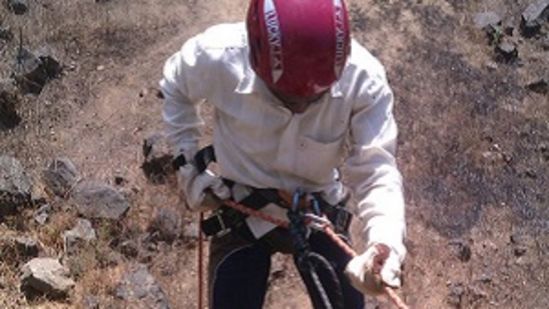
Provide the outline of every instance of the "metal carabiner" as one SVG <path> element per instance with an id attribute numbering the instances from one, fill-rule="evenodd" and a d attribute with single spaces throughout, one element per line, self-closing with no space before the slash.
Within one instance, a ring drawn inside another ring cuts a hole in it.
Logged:
<path id="1" fill-rule="evenodd" d="M 301 197 L 302 197 L 303 193 L 303 192 L 301 188 L 297 188 L 293 195 L 292 204 L 292 211 L 298 211 Z"/>

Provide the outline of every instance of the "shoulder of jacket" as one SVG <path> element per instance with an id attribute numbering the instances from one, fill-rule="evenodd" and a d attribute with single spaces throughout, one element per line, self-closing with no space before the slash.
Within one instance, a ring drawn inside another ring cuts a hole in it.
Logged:
<path id="1" fill-rule="evenodd" d="M 212 26 L 196 37 L 198 47 L 206 52 L 210 51 L 239 48 L 243 48 L 247 46 L 247 39 L 245 25 L 242 21 L 238 23 L 225 23 Z"/>
<path id="2" fill-rule="evenodd" d="M 351 70 L 356 74 L 364 75 L 369 78 L 386 80 L 386 74 L 385 69 L 382 63 L 368 50 L 354 39 L 353 38 L 351 48 L 351 52 L 350 56 L 348 60 L 348 65 Z"/>

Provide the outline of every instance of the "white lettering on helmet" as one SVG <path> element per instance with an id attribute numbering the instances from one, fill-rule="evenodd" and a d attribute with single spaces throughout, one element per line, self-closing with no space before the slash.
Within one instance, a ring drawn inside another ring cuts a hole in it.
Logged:
<path id="1" fill-rule="evenodd" d="M 268 40 L 270 48 L 271 65 L 272 77 L 274 84 L 278 81 L 282 75 L 283 71 L 282 52 L 282 46 L 280 25 L 276 9 L 274 5 L 273 0 L 265 0 L 264 5 L 264 16 L 267 30 L 268 34 Z"/>
<path id="2" fill-rule="evenodd" d="M 346 58 L 346 48 L 345 44 L 346 38 L 345 28 L 344 9 L 341 0 L 334 0 L 335 27 L 336 48 L 335 53 L 335 62 L 334 66 L 335 74 L 338 78 L 342 71 Z"/>

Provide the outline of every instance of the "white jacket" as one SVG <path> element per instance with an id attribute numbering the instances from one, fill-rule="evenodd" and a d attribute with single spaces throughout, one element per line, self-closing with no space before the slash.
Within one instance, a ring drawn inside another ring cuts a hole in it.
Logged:
<path id="1" fill-rule="evenodd" d="M 338 167 L 345 167 L 345 181 L 353 193 L 357 204 L 359 217 L 363 220 L 366 245 L 380 242 L 392 247 L 402 259 L 405 254 L 403 239 L 405 232 L 405 215 L 401 176 L 397 168 L 394 156 L 396 145 L 397 129 L 392 113 L 393 95 L 388 85 L 383 65 L 363 47 L 353 40 L 349 59 L 340 80 L 332 86 L 331 91 L 301 114 L 292 114 L 266 87 L 253 71 L 248 60 L 246 31 L 244 23 L 217 25 L 190 39 L 166 63 L 160 85 L 165 98 L 163 113 L 168 135 L 177 153 L 183 152 L 189 159 L 197 150 L 204 122 L 200 115 L 200 105 L 205 100 L 214 107 L 213 124 L 213 142 L 221 175 L 242 184 L 260 188 L 277 188 L 292 192 L 299 188 L 312 192 L 322 191 L 329 202 L 336 203 L 342 199 L 345 191 L 339 177 Z"/>

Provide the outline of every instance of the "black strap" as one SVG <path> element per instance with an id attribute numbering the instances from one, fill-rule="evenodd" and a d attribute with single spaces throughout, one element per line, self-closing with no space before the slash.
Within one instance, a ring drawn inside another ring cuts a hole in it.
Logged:
<path id="1" fill-rule="evenodd" d="M 210 163 L 215 162 L 216 162 L 216 159 L 215 152 L 212 144 L 203 148 L 196 153 L 194 159 L 194 163 L 199 173 L 201 173 L 205 171 Z"/>
<path id="2" fill-rule="evenodd" d="M 183 154 L 180 154 L 172 161 L 172 165 L 175 171 L 179 170 L 179 168 L 187 164 L 187 161 L 184 155 Z"/>
<path id="3" fill-rule="evenodd" d="M 202 221 L 202 230 L 206 236 L 210 236 L 217 235 L 225 230 L 239 228 L 247 217 L 247 215 L 228 207 L 222 207 L 208 218 Z M 276 194 L 276 190 L 262 189 L 255 190 L 239 203 L 243 205 L 255 210 L 258 210 L 264 207 L 270 203 L 275 203 L 280 197 Z"/>

